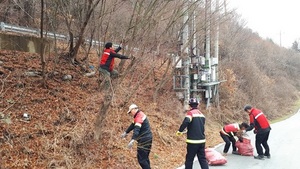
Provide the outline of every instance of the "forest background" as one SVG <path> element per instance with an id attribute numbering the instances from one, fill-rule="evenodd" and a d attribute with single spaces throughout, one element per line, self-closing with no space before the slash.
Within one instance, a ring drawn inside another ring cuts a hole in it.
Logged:
<path id="1" fill-rule="evenodd" d="M 207 9 L 211 11 L 207 17 L 211 20 L 211 34 L 216 33 L 216 17 L 219 24 L 219 79 L 224 80 L 220 85 L 219 105 L 213 104 L 207 109 L 203 101 L 200 108 L 206 117 L 206 125 L 207 147 L 212 147 L 222 142 L 218 132 L 224 124 L 247 121 L 247 115 L 243 110 L 244 104 L 250 104 L 264 111 L 270 120 L 277 120 L 295 113 L 295 103 L 299 100 L 300 78 L 300 56 L 297 44 L 292 44 L 290 49 L 283 48 L 273 43 L 271 39 L 263 39 L 250 29 L 245 27 L 245 21 L 233 11 L 226 8 L 227 1 L 220 1 L 218 8 L 214 8 L 217 1 L 210 0 L 185 2 L 180 0 L 173 1 L 159 0 L 56 0 L 44 2 L 35 0 L 17 1 L 2 0 L 0 6 L 0 21 L 7 23 L 68 35 L 69 42 L 63 42 L 56 39 L 52 40 L 53 52 L 36 54 L 23 52 L 0 50 L 0 65 L 1 87 L 0 91 L 1 135 L 0 139 L 1 151 L 1 168 L 100 168 L 109 169 L 138 168 L 135 149 L 129 151 L 126 146 L 130 138 L 120 140 L 120 136 L 133 119 L 126 114 L 129 104 L 136 103 L 149 118 L 154 136 L 153 146 L 150 156 L 152 168 L 162 169 L 175 168 L 184 164 L 186 150 L 184 137 L 176 137 L 175 134 L 185 115 L 183 105 L 173 90 L 173 83 L 172 79 L 175 68 L 171 54 L 178 54 L 183 45 L 179 41 L 184 24 L 183 20 L 184 12 L 196 12 L 196 25 L 197 47 L 204 56 L 205 32 L 205 16 Z M 84 76 L 92 71 L 91 67 L 98 68 L 99 55 L 103 49 L 103 45 L 95 46 L 91 43 L 84 43 L 87 39 L 102 42 L 110 41 L 125 46 L 121 53 L 135 59 L 116 61 L 116 67 L 123 76 L 113 81 L 112 90 L 100 90 L 98 73 L 94 76 Z M 23 113 L 31 115 L 30 120 L 24 120 Z M 72 79 L 64 80 L 65 75 L 71 75 Z M 36 72 L 34 77 L 26 72 Z M 183 6 L 188 10 L 183 12 Z"/>

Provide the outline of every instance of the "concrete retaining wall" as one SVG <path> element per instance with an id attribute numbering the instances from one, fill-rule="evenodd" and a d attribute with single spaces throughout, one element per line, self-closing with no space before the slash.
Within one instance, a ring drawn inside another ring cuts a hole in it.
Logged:
<path id="1" fill-rule="evenodd" d="M 41 39 L 37 37 L 30 36 L 18 35 L 6 34 L 0 33 L 0 49 L 3 50 L 14 50 L 26 52 L 36 53 L 40 53 L 41 51 Z M 44 53 L 50 51 L 50 40 L 48 39 L 44 39 Z"/>

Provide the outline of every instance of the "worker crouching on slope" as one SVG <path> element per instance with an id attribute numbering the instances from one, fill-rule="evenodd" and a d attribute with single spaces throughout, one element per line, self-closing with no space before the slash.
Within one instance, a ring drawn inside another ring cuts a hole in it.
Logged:
<path id="1" fill-rule="evenodd" d="M 199 162 L 202 169 L 209 169 L 208 164 L 205 155 L 205 141 L 206 143 L 205 134 L 205 116 L 198 110 L 198 106 L 199 102 L 194 98 L 193 98 L 189 100 L 189 103 L 190 109 L 187 113 L 179 129 L 176 134 L 178 136 L 182 135 L 186 127 L 187 129 L 187 141 L 186 139 L 187 147 L 187 151 L 185 165 L 185 169 L 192 169 L 195 156 L 197 155 L 198 159 Z"/>
<path id="2" fill-rule="evenodd" d="M 236 144 L 236 140 L 235 136 L 237 136 L 237 133 L 243 131 L 250 126 L 246 123 L 237 124 L 239 123 L 232 123 L 234 124 L 229 124 L 224 126 L 221 130 L 220 132 L 220 136 L 221 136 L 225 143 L 225 145 L 223 151 L 223 155 L 226 156 L 231 144 L 232 144 L 232 154 L 236 154 L 238 155 L 240 154 L 236 151 L 237 149 L 235 145 Z"/>
<path id="3" fill-rule="evenodd" d="M 131 59 L 127 56 L 125 56 L 117 53 L 122 49 L 119 45 L 119 47 L 115 49 L 112 43 L 111 42 L 107 42 L 105 45 L 105 48 L 101 57 L 99 67 L 99 72 L 103 74 L 105 79 L 106 86 L 110 85 L 109 84 L 110 77 L 115 78 L 119 76 L 119 75 L 118 71 L 114 69 L 114 60 L 115 58 L 124 59 Z"/>
<path id="4" fill-rule="evenodd" d="M 131 140 L 128 145 L 128 149 L 129 147 L 131 149 L 135 141 L 139 142 L 138 143 L 137 148 L 137 158 L 139 163 L 142 168 L 143 169 L 150 169 L 150 164 L 149 155 L 151 150 L 152 144 L 152 134 L 149 121 L 147 117 L 143 112 L 139 110 L 137 105 L 133 104 L 132 105 L 131 104 L 127 113 L 133 116 L 134 120 L 124 133 L 120 137 L 125 138 L 129 132 L 133 131 L 132 139 Z"/>

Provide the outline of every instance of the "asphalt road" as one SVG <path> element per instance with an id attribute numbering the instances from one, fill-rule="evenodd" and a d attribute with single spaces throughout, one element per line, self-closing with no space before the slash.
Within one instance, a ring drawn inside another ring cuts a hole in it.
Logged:
<path id="1" fill-rule="evenodd" d="M 300 109 L 294 116 L 293 116 L 283 121 L 272 124 L 271 125 L 272 130 L 271 130 L 268 143 L 270 148 L 271 159 L 258 160 L 253 158 L 253 156 L 244 156 L 229 154 L 225 157 L 228 159 L 226 164 L 221 166 L 210 166 L 210 169 L 263 169 L 300 169 Z M 246 132 L 250 136 L 252 144 L 254 148 L 254 155 L 257 155 L 256 150 L 254 146 L 255 136 L 252 131 Z M 223 143 L 215 148 L 218 152 L 222 152 L 224 145 Z M 197 160 L 194 163 L 193 169 L 201 169 Z M 184 169 L 184 166 L 177 168 L 180 169 Z M 230 148 L 229 152 L 233 151 Z"/>

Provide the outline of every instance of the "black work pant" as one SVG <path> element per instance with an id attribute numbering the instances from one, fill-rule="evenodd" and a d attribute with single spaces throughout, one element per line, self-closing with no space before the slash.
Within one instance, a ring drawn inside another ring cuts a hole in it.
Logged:
<path id="1" fill-rule="evenodd" d="M 230 147 L 230 146 L 232 142 L 232 147 L 233 151 L 236 151 L 236 145 L 235 147 L 236 142 L 236 138 L 235 140 L 234 136 L 230 135 L 226 135 L 220 132 L 220 136 L 221 136 L 225 143 L 224 150 L 223 148 L 223 153 L 227 153 Z"/>
<path id="2" fill-rule="evenodd" d="M 185 169 L 192 169 L 193 165 L 193 160 L 194 162 L 195 155 L 197 155 L 199 163 L 201 167 L 201 169 L 209 169 L 207 161 L 205 155 L 205 143 L 197 144 L 193 144 L 187 143 L 187 151 L 185 165 Z"/>
<path id="3" fill-rule="evenodd" d="M 258 155 L 264 155 L 268 156 L 270 155 L 270 151 L 269 146 L 267 142 L 269 137 L 270 131 L 264 133 L 260 133 L 256 134 L 256 137 L 255 144 Z M 263 149 L 262 146 L 264 147 L 265 151 L 265 153 L 263 153 Z"/>
<path id="4" fill-rule="evenodd" d="M 143 169 L 151 169 L 150 164 L 149 155 L 151 150 L 152 144 L 152 139 L 144 140 L 139 141 L 137 148 L 137 158 L 139 163 L 142 168 Z"/>

